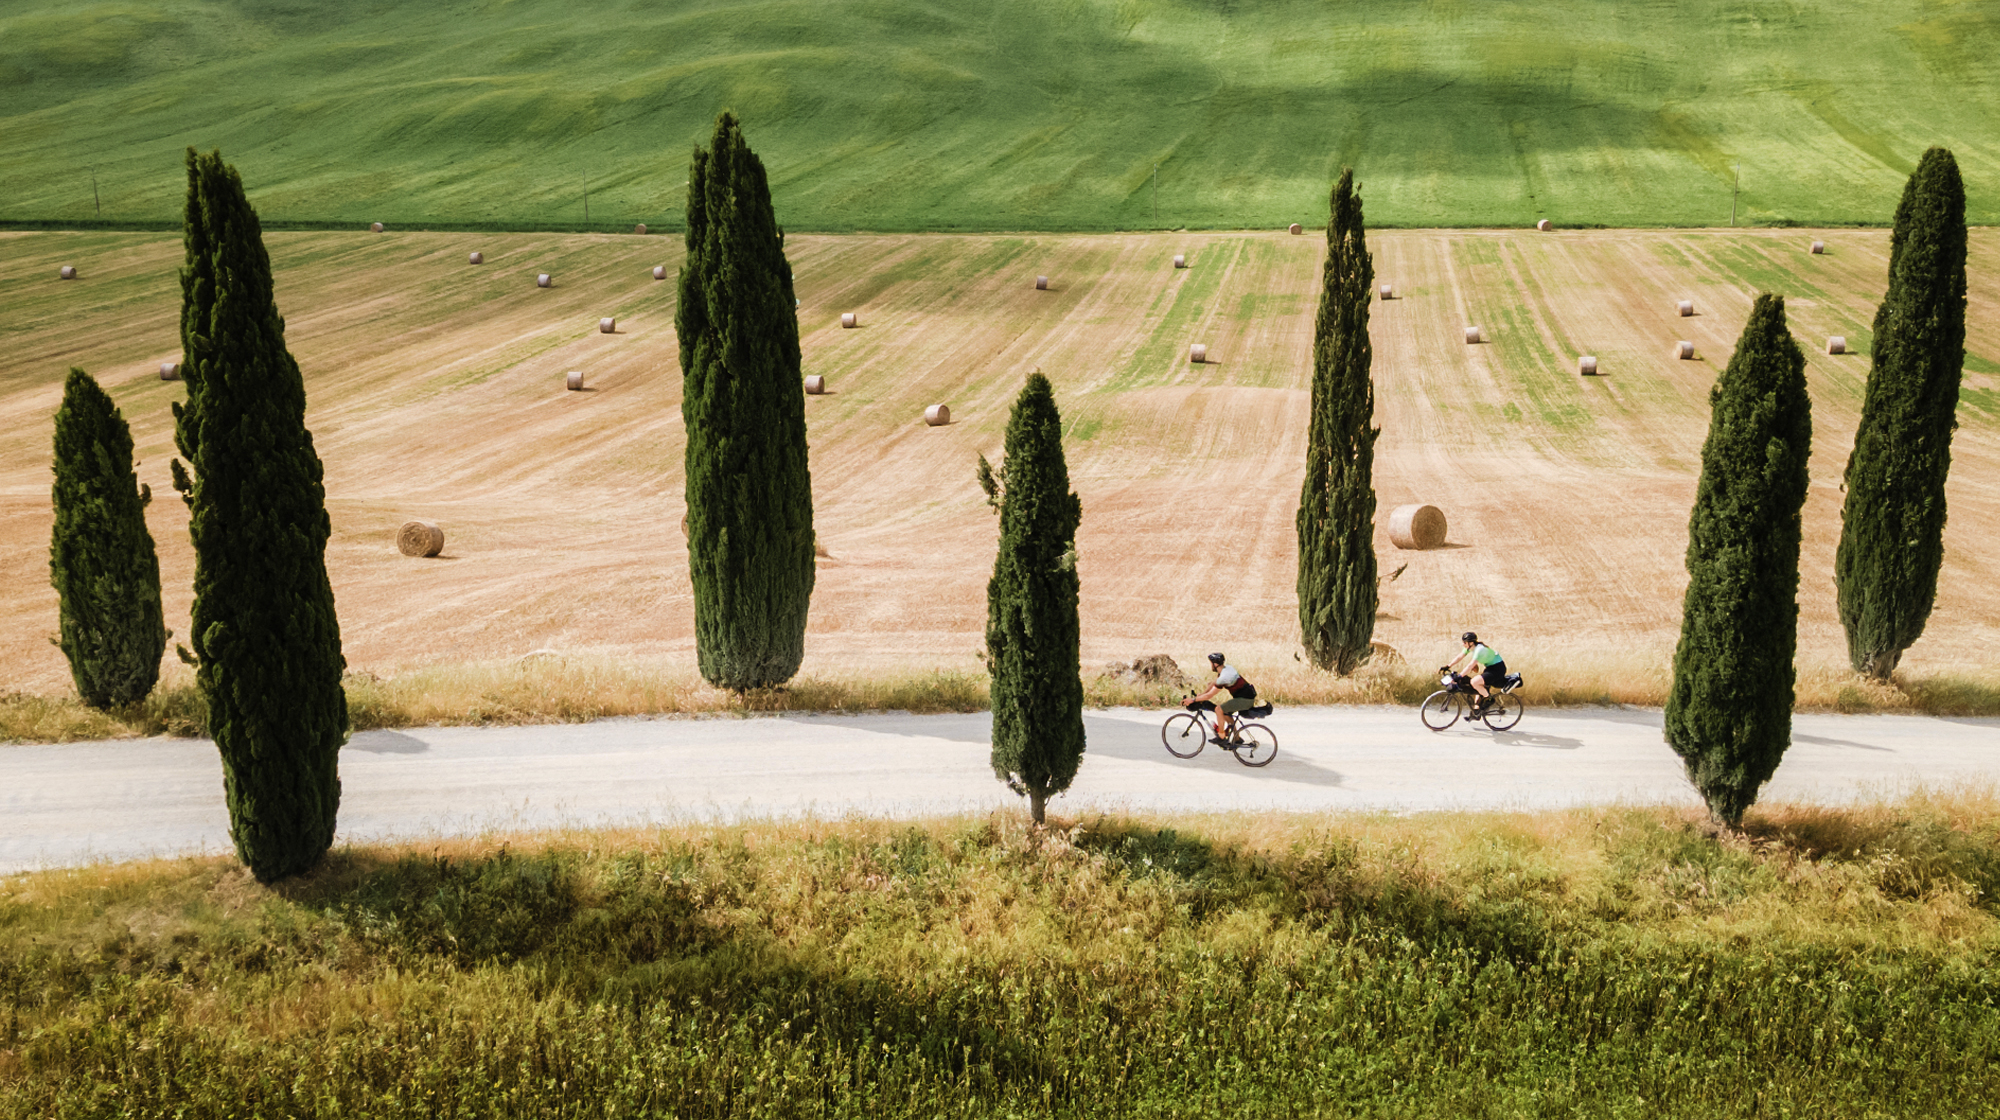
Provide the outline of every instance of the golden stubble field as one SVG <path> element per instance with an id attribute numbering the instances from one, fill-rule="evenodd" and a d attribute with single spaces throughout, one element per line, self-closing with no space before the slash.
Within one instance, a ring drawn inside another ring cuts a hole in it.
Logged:
<path id="1" fill-rule="evenodd" d="M 809 672 L 976 665 L 997 524 L 973 479 L 977 453 L 997 459 L 1009 403 L 1031 368 L 1051 376 L 1069 427 L 1068 458 L 1085 513 L 1079 542 L 1085 663 L 1165 651 L 1185 660 L 1219 647 L 1247 665 L 1289 665 L 1296 641 L 1294 530 L 1322 236 L 1308 234 L 793 236 L 806 372 L 825 375 L 832 391 L 808 400 L 817 529 L 824 547 L 807 643 Z M 1377 636 L 1425 664 L 1474 627 L 1531 672 L 1536 659 L 1664 661 L 1678 633 L 1686 523 L 1708 417 L 1707 396 L 1758 290 L 1782 291 L 1808 359 L 1816 430 L 1802 575 L 1802 665 L 1844 662 L 1830 579 L 1843 472 L 1868 366 L 1868 328 L 1885 283 L 1887 231 L 1375 231 L 1376 273 L 1399 297 L 1372 305 L 1382 569 L 1409 568 L 1385 589 Z M 673 326 L 678 237 L 340 232 L 269 234 L 291 349 L 303 366 L 335 533 L 328 554 L 350 665 L 372 671 L 513 658 L 540 649 L 692 662 L 692 609 L 682 534 L 680 376 Z M 168 484 L 172 402 L 185 387 L 157 380 L 158 363 L 178 358 L 179 237 L 159 234 L 0 234 L 0 656 L 8 689 L 66 689 L 47 574 L 51 421 L 66 368 L 81 365 L 108 385 L 134 427 L 173 628 L 185 638 L 192 566 L 182 506 Z M 1918 672 L 1978 665 L 2000 646 L 2000 570 L 1987 539 L 2000 519 L 2000 237 L 1974 230 L 1971 333 L 1938 610 L 1904 665 Z M 1386 538 L 1388 509 L 1421 500 L 1447 511 L 1450 547 L 1399 553 Z M 396 553 L 394 530 L 409 518 L 436 519 L 448 534 L 443 557 L 416 561 Z M 948 403 L 953 424 L 926 428 L 923 407 Z M 1577 356 L 1598 356 L 1603 376 L 1577 377 Z M 586 374 L 585 392 L 563 390 L 571 369 Z M 1678 339 L 1695 343 L 1695 361 L 1671 356 Z M 1194 342 L 1209 346 L 1210 364 L 1187 362 Z M 1824 354 L 1833 333 L 1859 354 Z M 1469 323 L 1491 341 L 1464 345 Z"/>

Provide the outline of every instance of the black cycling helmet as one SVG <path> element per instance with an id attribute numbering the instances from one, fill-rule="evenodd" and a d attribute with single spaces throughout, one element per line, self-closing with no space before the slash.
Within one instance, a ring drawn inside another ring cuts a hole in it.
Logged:
<path id="1" fill-rule="evenodd" d="M 1471 642 L 1476 643 L 1478 640 L 1476 633 L 1468 631 L 1461 635 L 1462 642 Z"/>
<path id="2" fill-rule="evenodd" d="M 1219 652 L 1213 652 L 1208 655 L 1209 662 L 1214 665 L 1220 665 L 1224 663 L 1226 659 L 1223 653 Z"/>

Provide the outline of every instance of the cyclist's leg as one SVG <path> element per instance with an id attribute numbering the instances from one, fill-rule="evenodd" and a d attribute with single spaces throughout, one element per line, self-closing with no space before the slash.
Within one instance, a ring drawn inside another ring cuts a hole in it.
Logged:
<path id="1" fill-rule="evenodd" d="M 1219 737 L 1226 741 L 1232 738 L 1236 725 L 1235 714 L 1253 706 L 1254 700 L 1233 697 L 1218 706 L 1218 718 Z"/>

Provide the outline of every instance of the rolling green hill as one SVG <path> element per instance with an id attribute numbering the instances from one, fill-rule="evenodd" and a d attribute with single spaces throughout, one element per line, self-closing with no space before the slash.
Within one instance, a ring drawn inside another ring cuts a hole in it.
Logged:
<path id="1" fill-rule="evenodd" d="M 2000 220 L 2000 5 L 1988 0 L 743 0 L 476 0 L 416 3 L 284 0 L 14 0 L 0 11 L 0 221 L 171 221 L 181 204 L 181 149 L 217 146 L 242 170 L 266 221 L 563 227 L 588 224 L 677 226 L 688 151 L 722 106 L 735 107 L 772 172 L 781 216 L 792 229 L 1255 227 L 1322 220 L 1331 175 L 1355 165 L 1375 224 L 1723 225 L 1730 219 L 1734 170 L 1741 163 L 1740 223 L 1886 223 L 1913 160 L 1931 143 L 1954 147 L 1967 176 L 1974 222 Z"/>

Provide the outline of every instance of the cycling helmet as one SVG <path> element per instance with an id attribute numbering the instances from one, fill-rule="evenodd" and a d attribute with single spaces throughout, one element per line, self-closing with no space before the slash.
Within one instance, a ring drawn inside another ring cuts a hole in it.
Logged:
<path id="1" fill-rule="evenodd" d="M 1226 659 L 1223 653 L 1219 652 L 1213 652 L 1208 655 L 1209 662 L 1214 665 L 1220 665 L 1224 663 Z"/>
<path id="2" fill-rule="evenodd" d="M 1478 642 L 1477 634 L 1468 630 L 1461 635 L 1462 642 Z"/>

